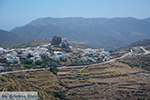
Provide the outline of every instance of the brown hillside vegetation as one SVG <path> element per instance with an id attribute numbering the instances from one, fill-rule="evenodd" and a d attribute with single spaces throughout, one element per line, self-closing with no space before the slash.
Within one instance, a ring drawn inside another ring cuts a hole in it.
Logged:
<path id="1" fill-rule="evenodd" d="M 3 91 L 37 91 L 39 95 L 39 100 L 56 100 L 56 98 L 62 100 L 149 100 L 150 92 L 150 72 L 141 70 L 142 69 L 135 68 L 137 67 L 132 68 L 126 64 L 121 63 L 117 62 L 112 62 L 114 63 L 109 63 L 101 65 L 89 66 L 84 66 L 73 68 L 69 67 L 63 68 L 59 68 L 58 74 L 57 76 L 53 74 L 48 70 L 42 71 L 29 72 L 19 73 L 14 73 L 10 75 L 1 75 L 0 90 Z"/>

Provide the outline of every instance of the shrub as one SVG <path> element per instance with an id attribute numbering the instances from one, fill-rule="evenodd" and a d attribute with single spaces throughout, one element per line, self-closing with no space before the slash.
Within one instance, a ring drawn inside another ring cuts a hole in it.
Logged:
<path id="1" fill-rule="evenodd" d="M 37 65 L 41 65 L 43 63 L 39 60 L 38 60 L 34 63 Z"/>
<path id="2" fill-rule="evenodd" d="M 41 66 L 45 66 L 47 64 L 43 63 L 42 62 Z"/>
<path id="3" fill-rule="evenodd" d="M 33 62 L 33 60 L 24 60 L 24 64 L 26 64 L 31 65 Z"/>
<path id="4" fill-rule="evenodd" d="M 19 62 L 17 61 L 12 62 L 15 64 L 16 64 Z"/>
<path id="5" fill-rule="evenodd" d="M 59 92 L 55 92 L 54 95 L 55 93 L 55 97 L 57 97 L 62 100 L 65 100 L 65 95 Z"/>
<path id="6" fill-rule="evenodd" d="M 33 57 L 33 55 L 29 53 L 27 57 L 28 58 Z"/>
<path id="7" fill-rule="evenodd" d="M 86 74 L 85 74 L 82 76 L 90 76 Z"/>
<path id="8" fill-rule="evenodd" d="M 6 82 L 6 80 L 4 78 L 0 77 L 1 81 Z"/>
<path id="9" fill-rule="evenodd" d="M 31 78 L 28 76 L 26 76 L 26 78 Z"/>
<path id="10" fill-rule="evenodd" d="M 15 89 L 11 86 L 8 86 L 7 90 L 10 91 L 14 90 Z"/>
<path id="11" fill-rule="evenodd" d="M 60 82 L 59 85 L 64 86 L 65 86 L 63 82 Z"/>
<path id="12" fill-rule="evenodd" d="M 24 66 L 29 69 L 34 66 L 30 65 L 26 65 L 28 64 L 24 65 Z"/>
<path id="13" fill-rule="evenodd" d="M 61 57 L 60 56 L 60 61 L 66 62 L 65 61 L 67 60 L 65 59 Z"/>
<path id="14" fill-rule="evenodd" d="M 57 75 L 58 71 L 59 70 L 55 67 L 51 67 L 50 70 L 53 74 Z"/>

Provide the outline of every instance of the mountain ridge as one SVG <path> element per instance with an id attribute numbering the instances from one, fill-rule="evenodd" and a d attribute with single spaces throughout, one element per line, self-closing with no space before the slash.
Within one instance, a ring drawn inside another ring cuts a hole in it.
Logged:
<path id="1" fill-rule="evenodd" d="M 27 36 L 20 35 L 10 32 L 3 30 L 0 29 L 0 47 L 5 47 L 3 48 L 12 47 L 18 45 L 18 44 L 33 40 L 35 39 Z"/>
<path id="2" fill-rule="evenodd" d="M 27 36 L 39 38 L 51 38 L 56 35 L 59 36 L 68 38 L 71 41 L 84 42 L 91 46 L 101 48 L 99 47 L 108 48 L 116 48 L 125 46 L 135 41 L 143 39 L 149 39 L 150 37 L 149 32 L 150 34 L 150 28 L 149 30 L 150 23 L 149 18 L 141 19 L 137 19 L 132 17 L 118 18 L 119 17 L 113 18 L 84 18 L 80 17 L 58 18 L 45 17 L 47 18 L 39 18 L 35 20 L 34 20 L 27 24 L 21 27 L 18 27 L 10 31 L 18 34 L 27 35 Z"/>

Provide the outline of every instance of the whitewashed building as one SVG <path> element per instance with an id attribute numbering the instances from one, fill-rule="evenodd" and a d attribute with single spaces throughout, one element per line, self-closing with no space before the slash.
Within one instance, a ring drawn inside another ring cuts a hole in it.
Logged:
<path id="1" fill-rule="evenodd" d="M 66 59 L 71 57 L 71 55 L 69 54 L 64 54 L 60 56 L 62 57 L 60 58 L 62 58 Z"/>
<path id="2" fill-rule="evenodd" d="M 89 61 L 96 62 L 93 58 L 89 57 L 82 57 L 81 60 L 83 62 Z"/>
<path id="3" fill-rule="evenodd" d="M 7 58 L 7 61 L 11 63 L 13 63 L 17 62 L 17 64 L 20 60 L 19 57 L 14 57 L 12 58 Z"/>
<path id="4" fill-rule="evenodd" d="M 4 69 L 4 67 L 2 66 L 0 66 L 0 71 L 3 71 Z"/>
<path id="5" fill-rule="evenodd" d="M 59 51 L 54 51 L 54 54 L 55 56 L 65 54 L 63 52 Z"/>
<path id="6" fill-rule="evenodd" d="M 60 56 L 55 56 L 51 57 L 54 61 L 59 62 L 60 62 Z"/>

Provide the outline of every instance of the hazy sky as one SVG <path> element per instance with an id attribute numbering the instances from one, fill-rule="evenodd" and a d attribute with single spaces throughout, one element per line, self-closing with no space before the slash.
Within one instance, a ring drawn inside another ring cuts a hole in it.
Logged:
<path id="1" fill-rule="evenodd" d="M 150 0 L 0 0 L 0 29 L 9 30 L 10 30 L 16 27 L 17 26 L 21 26 L 26 24 L 31 21 L 40 17 L 105 17 L 109 18 L 116 17 L 133 17 L 141 19 L 142 18 L 150 17 Z"/>

